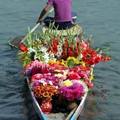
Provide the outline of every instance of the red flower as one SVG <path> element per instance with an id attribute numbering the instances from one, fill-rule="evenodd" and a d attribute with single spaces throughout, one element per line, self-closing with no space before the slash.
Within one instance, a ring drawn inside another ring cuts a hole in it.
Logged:
<path id="1" fill-rule="evenodd" d="M 74 56 L 74 53 L 72 48 L 70 46 L 68 49 L 68 56 Z"/>
<path id="2" fill-rule="evenodd" d="M 75 80 L 79 80 L 81 78 L 77 72 L 70 72 L 68 75 L 68 79 Z"/>
<path id="3" fill-rule="evenodd" d="M 64 47 L 67 48 L 69 47 L 68 41 L 67 37 L 64 42 Z"/>
<path id="4" fill-rule="evenodd" d="M 90 48 L 87 49 L 82 51 L 83 58 L 82 58 L 84 62 L 90 65 L 96 64 L 102 60 L 101 57 L 103 57 L 99 54 L 96 54 L 98 53 L 94 50 Z"/>
<path id="5" fill-rule="evenodd" d="M 43 100 L 40 106 L 42 110 L 42 112 L 47 113 L 47 114 L 51 112 L 52 110 L 52 104 L 50 100 Z"/>
<path id="6" fill-rule="evenodd" d="M 94 63 L 99 63 L 102 59 L 102 55 L 98 54 L 97 54 L 94 61 L 96 62 Z"/>
<path id="7" fill-rule="evenodd" d="M 58 40 L 58 38 L 53 38 L 51 42 L 51 47 L 50 47 L 52 52 L 55 54 L 57 53 L 58 49 L 57 47 L 59 43 Z"/>
<path id="8" fill-rule="evenodd" d="M 102 61 L 105 62 L 107 62 L 111 60 L 111 57 L 103 55 L 102 57 Z"/>
<path id="9" fill-rule="evenodd" d="M 19 49 L 23 52 L 28 52 L 28 49 L 24 43 L 20 43 L 19 45 Z"/>
<path id="10" fill-rule="evenodd" d="M 43 74 L 38 73 L 33 75 L 31 80 L 33 81 L 40 80 L 42 77 L 43 79 Z"/>
<path id="11" fill-rule="evenodd" d="M 77 47 L 74 49 L 74 57 L 77 57 L 79 55 L 79 51 Z"/>
<path id="12" fill-rule="evenodd" d="M 63 49 L 61 58 L 65 60 L 67 59 L 67 50 L 65 49 Z"/>

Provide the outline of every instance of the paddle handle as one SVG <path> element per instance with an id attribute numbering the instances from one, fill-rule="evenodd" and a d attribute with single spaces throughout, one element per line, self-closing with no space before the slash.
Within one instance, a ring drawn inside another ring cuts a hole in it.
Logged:
<path id="1" fill-rule="evenodd" d="M 29 34 L 33 33 L 38 27 L 40 24 L 41 23 L 37 23 L 30 31 Z M 45 18 L 49 13 L 53 12 L 54 8 L 52 7 L 49 11 L 49 12 L 44 15 L 43 18 Z M 24 41 L 27 37 L 27 35 L 20 41 L 23 42 L 24 42 Z"/>
<path id="2" fill-rule="evenodd" d="M 36 29 L 40 24 L 41 23 L 38 23 L 31 29 L 30 33 L 34 32 Z"/>
<path id="3" fill-rule="evenodd" d="M 27 38 L 28 34 L 29 34 L 33 33 L 36 29 L 36 27 L 37 29 L 40 24 L 41 23 L 37 23 L 30 31 L 21 41 L 21 42 L 25 42 L 23 41 Z"/>

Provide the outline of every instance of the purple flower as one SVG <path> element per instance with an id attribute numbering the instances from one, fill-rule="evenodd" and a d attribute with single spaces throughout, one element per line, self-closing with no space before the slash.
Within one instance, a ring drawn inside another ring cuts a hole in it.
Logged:
<path id="1" fill-rule="evenodd" d="M 79 83 L 75 83 L 77 82 L 73 83 L 73 85 L 68 87 L 64 86 L 60 88 L 60 92 L 67 100 L 72 101 L 77 99 L 81 99 L 80 98 L 84 93 L 84 87 Z"/>

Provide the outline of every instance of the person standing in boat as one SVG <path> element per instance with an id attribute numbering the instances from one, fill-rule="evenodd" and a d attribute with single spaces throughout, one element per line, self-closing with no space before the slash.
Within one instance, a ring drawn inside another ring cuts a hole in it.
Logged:
<path id="1" fill-rule="evenodd" d="M 54 22 L 55 29 L 56 28 L 60 30 L 61 29 L 67 29 L 72 27 L 73 26 L 72 15 L 72 0 L 48 0 L 47 4 L 46 5 L 43 9 L 41 13 L 37 22 L 38 23 L 44 21 L 44 22 L 48 27 L 49 25 L 49 24 Z M 55 18 L 50 17 L 46 17 L 44 20 L 43 18 L 49 11 L 53 6 L 54 10 L 54 14 L 55 12 L 54 17 Z"/>

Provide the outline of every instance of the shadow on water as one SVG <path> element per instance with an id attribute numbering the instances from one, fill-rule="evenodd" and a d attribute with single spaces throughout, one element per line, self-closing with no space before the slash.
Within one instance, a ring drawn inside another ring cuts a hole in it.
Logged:
<path id="1" fill-rule="evenodd" d="M 99 103 L 99 101 L 103 101 L 104 102 L 107 98 L 107 94 L 108 90 L 102 88 L 100 89 L 98 90 L 100 91 L 96 90 L 90 91 L 90 93 L 89 93 L 87 98 L 86 101 L 84 108 L 78 120 L 95 120 L 95 118 L 100 116 L 101 115 L 105 113 L 103 113 L 104 111 L 101 107 Z"/>
<path id="2" fill-rule="evenodd" d="M 25 79 L 24 77 L 25 84 L 24 85 L 23 92 L 23 96 L 25 99 L 24 103 L 27 108 L 28 112 L 27 110 L 28 120 L 39 120 L 39 118 L 34 108 L 32 102 L 34 101 L 32 101 L 29 89 L 25 80 Z"/>

